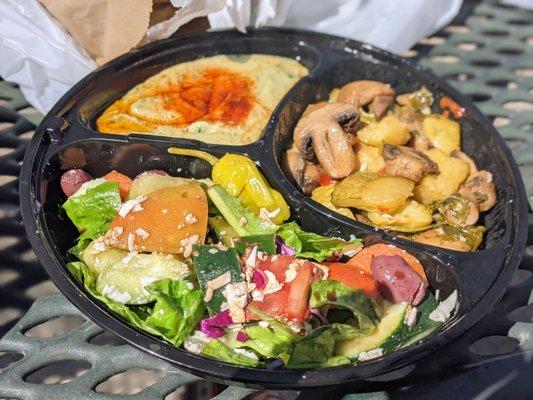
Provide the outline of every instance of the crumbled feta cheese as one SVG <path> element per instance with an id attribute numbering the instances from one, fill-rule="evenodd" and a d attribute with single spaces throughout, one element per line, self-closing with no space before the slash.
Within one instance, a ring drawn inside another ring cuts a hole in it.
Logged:
<path id="1" fill-rule="evenodd" d="M 214 254 L 218 253 L 219 250 L 215 248 L 212 248 L 208 250 L 209 253 Z"/>
<path id="2" fill-rule="evenodd" d="M 282 289 L 283 284 L 278 281 L 276 277 L 272 272 L 268 270 L 264 270 L 263 272 L 267 278 L 267 282 L 263 290 L 263 294 L 266 295 L 274 293 Z"/>
<path id="3" fill-rule="evenodd" d="M 207 281 L 206 286 L 207 288 L 211 288 L 214 290 L 224 287 L 226 285 L 231 282 L 231 273 L 230 271 L 226 271 L 226 272 L 211 280 Z"/>
<path id="4" fill-rule="evenodd" d="M 185 223 L 189 225 L 195 224 L 198 220 L 195 215 L 189 213 L 185 215 Z"/>
<path id="5" fill-rule="evenodd" d="M 240 354 L 252 359 L 257 360 L 258 360 L 258 358 L 256 354 L 249 350 L 247 350 L 243 348 L 234 348 L 236 349 L 232 349 L 237 353 Z"/>
<path id="6" fill-rule="evenodd" d="M 269 322 L 267 321 L 262 320 L 258 322 L 258 325 L 263 328 L 268 328 L 269 324 Z"/>
<path id="7" fill-rule="evenodd" d="M 281 209 L 279 207 L 277 208 L 271 212 L 267 211 L 269 210 L 265 208 L 261 208 L 259 212 L 259 217 L 264 220 L 270 220 L 278 215 L 281 211 Z"/>
<path id="8" fill-rule="evenodd" d="M 291 321 L 286 325 L 294 332 L 300 334 L 306 334 L 310 332 L 313 328 L 311 324 L 307 322 L 302 322 L 304 323 Z"/>
<path id="9" fill-rule="evenodd" d="M 135 234 L 131 232 L 128 235 L 127 245 L 128 247 L 128 251 L 132 252 L 136 250 L 135 241 Z"/>
<path id="10" fill-rule="evenodd" d="M 142 228 L 139 228 L 134 231 L 134 232 L 136 235 L 140 237 L 144 240 L 145 240 L 150 236 L 148 232 Z"/>
<path id="11" fill-rule="evenodd" d="M 236 282 L 227 284 L 224 291 L 225 296 L 228 303 L 229 311 L 230 314 L 234 323 L 242 323 L 246 321 L 245 317 L 244 308 L 247 304 L 248 300 L 247 291 L 247 282 Z"/>
<path id="12" fill-rule="evenodd" d="M 223 243 L 219 242 L 220 243 L 215 244 L 215 248 L 216 247 L 221 251 L 226 251 L 227 249 L 227 245 L 226 247 Z"/>
<path id="13" fill-rule="evenodd" d="M 179 251 L 183 253 L 183 256 L 187 258 L 188 257 L 192 254 L 192 250 L 193 245 L 197 244 L 200 237 L 196 234 L 185 238 L 180 241 L 180 247 Z"/>
<path id="14" fill-rule="evenodd" d="M 104 241 L 105 245 L 109 246 L 113 246 L 117 244 L 120 236 L 122 235 L 124 231 L 122 227 L 114 227 L 108 231 L 104 237 Z"/>
<path id="15" fill-rule="evenodd" d="M 212 299 L 214 292 L 214 290 L 210 287 L 206 287 L 206 288 L 203 300 L 207 303 L 208 302 Z"/>
<path id="16" fill-rule="evenodd" d="M 203 349 L 212 339 L 207 336 L 207 335 L 200 331 L 196 330 L 193 334 L 188 337 L 183 343 L 184 348 L 190 352 L 195 354 L 199 354 Z"/>
<path id="17" fill-rule="evenodd" d="M 120 207 L 118 211 L 118 214 L 123 218 L 124 218 L 137 206 L 147 199 L 147 196 L 141 195 L 143 196 L 138 196 L 137 198 L 129 200 L 123 203 Z"/>
<path id="18" fill-rule="evenodd" d="M 264 297 L 263 292 L 256 289 L 254 291 L 253 289 L 251 293 L 252 299 L 253 301 L 257 301 L 260 302 L 264 300 Z"/>
<path id="19" fill-rule="evenodd" d="M 436 289 L 435 292 L 435 298 L 438 302 L 440 294 L 440 289 Z"/>
<path id="20" fill-rule="evenodd" d="M 278 255 L 274 255 L 271 257 L 271 261 L 274 262 L 280 257 Z"/>
<path id="21" fill-rule="evenodd" d="M 104 238 L 102 237 L 100 237 L 93 242 L 92 250 L 92 254 L 98 254 L 107 250 L 106 246 L 104 242 Z"/>
<path id="22" fill-rule="evenodd" d="M 245 262 L 245 266 L 251 268 L 255 267 L 256 264 L 256 260 L 257 256 L 258 246 L 254 246 L 251 251 Z"/>
<path id="23" fill-rule="evenodd" d="M 194 290 L 194 285 L 193 283 L 189 281 L 185 281 L 185 283 L 188 289 L 192 290 L 193 288 Z"/>
<path id="24" fill-rule="evenodd" d="M 410 327 L 413 326 L 416 321 L 417 317 L 418 311 L 416 307 L 412 307 L 409 311 L 405 317 L 404 322 L 406 325 Z"/>
<path id="25" fill-rule="evenodd" d="M 239 219 L 238 224 L 241 226 L 245 226 L 247 223 L 247 219 L 243 216 Z"/>
<path id="26" fill-rule="evenodd" d="M 429 315 L 429 319 L 430 319 L 436 322 L 444 322 L 448 319 L 455 308 L 457 301 L 457 290 L 453 290 L 455 291 L 446 299 L 439 303 L 436 309 L 432 311 Z"/>
<path id="27" fill-rule="evenodd" d="M 288 283 L 292 282 L 296 277 L 297 275 L 297 271 L 293 269 L 289 269 L 289 267 L 285 272 L 285 282 Z"/>
<path id="28" fill-rule="evenodd" d="M 358 357 L 358 361 L 365 361 L 376 358 L 381 357 L 383 354 L 383 349 L 381 348 L 377 348 L 368 351 L 359 353 Z"/>

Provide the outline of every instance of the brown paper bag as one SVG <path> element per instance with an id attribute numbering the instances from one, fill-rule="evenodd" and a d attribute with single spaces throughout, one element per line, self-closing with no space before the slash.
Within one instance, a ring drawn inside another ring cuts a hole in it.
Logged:
<path id="1" fill-rule="evenodd" d="M 169 0 L 156 0 L 158 12 L 152 16 L 153 0 L 93 0 L 89 1 L 71 0 L 39 0 L 46 8 L 85 49 L 91 58 L 100 65 L 128 51 L 140 43 L 151 23 L 155 23 L 169 18 L 175 11 L 175 7 L 168 7 Z"/>

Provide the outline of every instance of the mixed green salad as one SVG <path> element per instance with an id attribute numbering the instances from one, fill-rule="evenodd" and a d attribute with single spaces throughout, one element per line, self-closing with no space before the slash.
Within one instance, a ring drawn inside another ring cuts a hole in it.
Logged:
<path id="1" fill-rule="evenodd" d="M 241 155 L 227 154 L 219 159 L 205 153 L 170 148 L 173 153 L 201 157 L 213 165 L 211 179 L 197 180 L 171 176 L 160 170 L 146 171 L 132 179 L 116 171 L 95 179 L 81 169 L 66 170 L 61 179 L 61 186 L 67 198 L 61 207 L 80 233 L 68 253 L 68 268 L 89 294 L 130 324 L 187 351 L 239 366 L 275 368 L 313 368 L 343 365 L 373 359 L 413 342 L 432 331 L 450 317 L 458 298 L 456 291 L 441 303 L 429 290 L 424 267 L 415 257 L 396 246 L 380 243 L 364 247 L 361 238 L 345 240 L 304 231 L 290 216 L 290 209 L 280 193 L 271 188 L 253 161 Z"/>

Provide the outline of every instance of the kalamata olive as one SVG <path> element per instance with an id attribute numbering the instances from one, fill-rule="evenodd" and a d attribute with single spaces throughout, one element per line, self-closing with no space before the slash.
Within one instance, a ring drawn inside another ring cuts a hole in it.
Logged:
<path id="1" fill-rule="evenodd" d="M 141 173 L 137 175 L 134 179 L 147 175 L 158 175 L 165 176 L 169 175 L 165 171 L 156 169 L 151 169 L 153 170 L 148 170 Z"/>
<path id="2" fill-rule="evenodd" d="M 382 296 L 395 303 L 408 302 L 414 305 L 419 304 L 425 296 L 425 287 L 424 282 L 420 276 L 413 270 L 401 256 L 397 255 L 388 256 L 386 255 L 380 255 L 373 258 L 371 263 L 372 273 L 372 278 L 378 283 L 378 287 Z"/>
<path id="3" fill-rule="evenodd" d="M 65 195 L 69 197 L 73 195 L 84 183 L 93 179 L 89 174 L 84 171 L 80 169 L 72 169 L 67 171 L 61 176 L 60 183 L 61 188 Z"/>

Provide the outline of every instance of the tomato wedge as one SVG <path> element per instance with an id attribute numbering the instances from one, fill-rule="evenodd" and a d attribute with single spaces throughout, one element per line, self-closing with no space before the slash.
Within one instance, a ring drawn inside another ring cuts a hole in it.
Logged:
<path id="1" fill-rule="evenodd" d="M 131 188 L 132 180 L 127 176 L 120 173 L 114 170 L 102 177 L 106 180 L 110 182 L 114 182 L 118 183 L 119 187 L 120 194 L 122 199 L 126 198 Z"/>
<path id="2" fill-rule="evenodd" d="M 301 322 L 309 317 L 308 310 L 310 288 L 313 278 L 313 264 L 307 261 L 301 265 L 295 279 L 290 282 L 285 282 L 285 272 L 288 268 L 289 264 L 295 261 L 295 258 L 288 256 L 278 256 L 269 257 L 269 258 L 258 265 L 258 268 L 272 272 L 283 286 L 279 291 L 265 295 L 263 301 L 253 301 L 249 305 L 274 318 L 286 318 L 291 321 Z M 247 308 L 246 313 L 247 320 L 256 320 L 261 318 Z"/>
<path id="3" fill-rule="evenodd" d="M 423 279 L 427 286 L 428 283 L 424 268 L 417 258 L 416 258 L 404 250 L 393 245 L 379 243 L 365 248 L 355 255 L 347 264 L 360 268 L 364 272 L 371 275 L 371 264 L 373 256 L 384 255 L 389 255 L 387 256 L 397 255 L 401 256 L 410 267 Z"/>
<path id="4" fill-rule="evenodd" d="M 360 289 L 364 291 L 366 295 L 372 298 L 376 298 L 379 292 L 376 282 L 372 279 L 371 275 L 365 272 L 360 268 L 356 266 L 344 263 L 328 263 L 329 273 L 328 279 L 338 281 L 353 289 Z"/>

